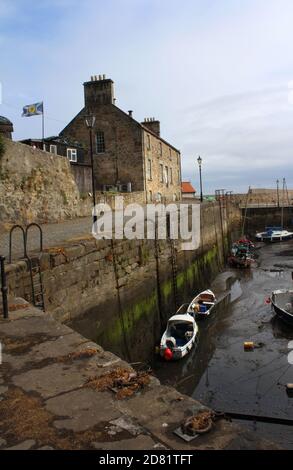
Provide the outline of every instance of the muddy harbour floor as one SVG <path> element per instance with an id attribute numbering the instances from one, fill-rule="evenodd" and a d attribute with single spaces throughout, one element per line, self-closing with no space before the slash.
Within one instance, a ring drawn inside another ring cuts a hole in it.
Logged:
<path id="1" fill-rule="evenodd" d="M 293 329 L 288 327 L 275 317 L 270 305 L 264 303 L 274 289 L 292 287 L 293 257 L 293 241 L 259 246 L 257 250 L 257 262 L 251 270 L 226 270 L 217 277 L 211 287 L 219 298 L 223 298 L 211 318 L 199 323 L 200 331 L 199 346 L 185 360 L 174 363 L 166 363 L 159 359 L 155 361 L 154 367 L 155 373 L 163 383 L 175 386 L 180 391 L 199 400 L 204 404 L 216 410 L 290 419 L 293 419 L 293 398 L 289 398 L 286 392 L 286 383 L 293 383 L 293 366 L 288 363 L 289 343 L 293 338 Z M 241 425 L 256 431 L 259 436 L 267 438 L 287 449 L 293 449 L 293 435 L 291 426 L 247 421 L 241 420 Z M 253 352 L 244 352 L 243 341 L 253 341 L 257 347 Z"/>

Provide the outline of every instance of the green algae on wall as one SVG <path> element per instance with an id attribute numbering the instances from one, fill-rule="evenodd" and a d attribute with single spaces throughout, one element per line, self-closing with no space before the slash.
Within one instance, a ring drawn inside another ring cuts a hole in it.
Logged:
<path id="1" fill-rule="evenodd" d="M 142 320 L 144 326 L 150 330 L 152 325 L 159 322 L 159 313 L 157 288 L 152 287 L 152 292 L 147 296 L 137 300 L 129 307 L 121 311 L 122 319 L 118 313 L 102 335 L 102 342 L 111 345 L 112 350 L 121 349 L 125 337 L 129 344 L 132 344 L 133 340 L 138 333 L 138 325 Z M 180 301 L 184 302 L 191 288 L 194 293 L 203 287 L 204 282 L 210 282 L 212 277 L 219 271 L 217 246 L 215 246 L 199 257 L 195 259 L 177 274 L 176 280 Z M 174 309 L 173 300 L 173 286 L 170 272 L 169 277 L 161 285 L 163 316 L 166 320 L 172 314 Z M 99 343 L 101 338 L 96 338 Z"/>

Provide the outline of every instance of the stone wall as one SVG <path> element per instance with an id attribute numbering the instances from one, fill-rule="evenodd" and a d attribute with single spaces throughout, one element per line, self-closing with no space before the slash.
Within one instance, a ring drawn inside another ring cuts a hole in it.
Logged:
<path id="1" fill-rule="evenodd" d="M 80 194 L 84 197 L 88 194 L 86 193 L 92 192 L 92 169 L 90 165 L 84 165 L 71 163 L 71 170 L 74 176 L 74 178 L 78 187 Z"/>
<path id="2" fill-rule="evenodd" d="M 11 223 L 50 222 L 81 216 L 90 215 L 92 203 L 91 197 L 87 195 L 81 197 L 69 161 L 65 158 L 19 143 L 5 139 L 5 152 L 0 161 L 0 222 L 7 222 Z"/>
<path id="3" fill-rule="evenodd" d="M 249 197 L 245 194 L 233 195 L 234 199 L 236 199 L 242 205 L 246 205 L 247 200 L 249 205 L 274 205 L 278 205 L 278 198 L 281 206 L 284 202 L 284 205 L 288 205 L 288 200 L 291 206 L 293 203 L 293 190 L 283 191 L 282 187 L 282 183 L 280 181 L 279 192 L 279 196 L 277 190 L 278 189 L 268 189 L 256 188 L 251 190 Z"/>
<path id="4" fill-rule="evenodd" d="M 146 179 L 146 188 L 148 201 L 158 201 L 158 194 L 162 195 L 166 200 L 177 201 L 181 199 L 181 159 L 180 152 L 149 132 L 144 131 L 144 151 Z"/>

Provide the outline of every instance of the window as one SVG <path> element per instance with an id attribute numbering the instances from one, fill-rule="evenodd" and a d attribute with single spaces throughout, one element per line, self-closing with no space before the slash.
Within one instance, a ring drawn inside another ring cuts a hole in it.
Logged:
<path id="1" fill-rule="evenodd" d="M 57 152 L 57 146 L 52 144 L 50 144 L 49 151 L 49 152 L 55 154 L 56 156 Z"/>
<path id="2" fill-rule="evenodd" d="M 149 151 L 151 147 L 150 140 L 150 135 L 147 135 L 147 148 Z"/>
<path id="3" fill-rule="evenodd" d="M 173 184 L 173 172 L 171 167 L 170 170 L 170 184 Z"/>
<path id="4" fill-rule="evenodd" d="M 169 179 L 168 178 L 168 168 L 169 167 L 165 166 L 165 170 L 164 181 L 167 186 L 168 186 Z"/>
<path id="5" fill-rule="evenodd" d="M 152 192 L 150 189 L 149 194 L 149 202 L 152 202 L 152 199 L 153 195 L 152 197 Z"/>
<path id="6" fill-rule="evenodd" d="M 77 149 L 69 148 L 67 150 L 67 158 L 68 158 L 70 162 L 77 162 Z"/>
<path id="7" fill-rule="evenodd" d="M 163 168 L 163 164 L 160 164 L 160 182 L 164 182 Z"/>
<path id="8" fill-rule="evenodd" d="M 177 171 L 178 184 L 182 183 L 181 182 L 180 174 L 180 170 Z"/>
<path id="9" fill-rule="evenodd" d="M 152 178 L 152 163 L 150 159 L 148 159 L 147 164 L 147 176 L 148 180 L 151 180 Z"/>
<path id="10" fill-rule="evenodd" d="M 102 131 L 98 131 L 96 134 L 96 152 L 99 153 L 104 153 L 105 151 L 105 145 L 104 132 Z"/>
<path id="11" fill-rule="evenodd" d="M 159 191 L 157 194 L 157 199 L 156 197 L 157 202 L 161 202 L 162 200 L 162 195 Z"/>
<path id="12" fill-rule="evenodd" d="M 163 153 L 162 148 L 162 143 L 161 142 L 159 143 L 160 149 L 160 155 L 161 157 Z"/>
<path id="13" fill-rule="evenodd" d="M 172 159 L 172 151 L 170 147 L 169 150 L 169 158 Z"/>

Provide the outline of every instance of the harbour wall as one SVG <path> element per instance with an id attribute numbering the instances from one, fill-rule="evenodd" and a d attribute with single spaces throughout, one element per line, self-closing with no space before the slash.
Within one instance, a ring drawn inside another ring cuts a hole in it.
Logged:
<path id="1" fill-rule="evenodd" d="M 169 240 L 96 240 L 91 236 L 86 237 L 46 250 L 39 255 L 44 292 L 45 310 L 53 315 L 60 322 L 67 323 L 82 334 L 114 352 L 129 360 L 137 359 L 144 360 L 149 357 L 154 341 L 158 340 L 167 320 L 180 304 L 187 301 L 199 290 L 209 285 L 211 278 L 221 270 L 231 242 L 231 233 L 239 229 L 241 218 L 241 211 L 231 203 L 223 207 L 218 203 L 206 203 L 201 206 L 201 236 L 199 249 L 192 251 L 181 251 L 180 240 L 174 242 L 173 248 Z M 22 297 L 31 302 L 31 279 L 27 261 L 23 260 L 7 266 L 8 287 L 10 296 Z"/>
<path id="2" fill-rule="evenodd" d="M 281 226 L 282 217 L 281 212 L 282 212 L 282 208 L 274 207 L 256 207 L 252 208 L 242 209 L 242 217 L 245 218 L 245 227 L 244 231 L 251 237 L 253 237 L 257 231 L 264 231 L 266 226 Z M 293 229 L 293 207 L 283 207 L 283 226 L 286 229 Z"/>

